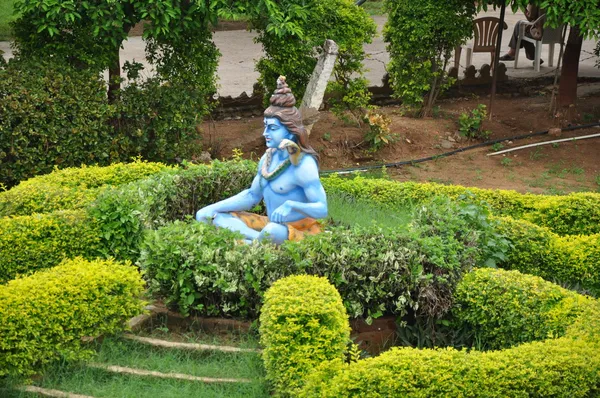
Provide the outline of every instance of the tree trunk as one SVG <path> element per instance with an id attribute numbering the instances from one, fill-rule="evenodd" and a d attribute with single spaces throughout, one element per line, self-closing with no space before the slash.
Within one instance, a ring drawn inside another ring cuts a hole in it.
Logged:
<path id="1" fill-rule="evenodd" d="M 558 107 L 563 109 L 570 107 L 576 103 L 577 95 L 577 85 L 579 61 L 582 46 L 583 38 L 580 34 L 579 28 L 575 26 L 571 26 L 569 36 L 567 41 L 563 58 L 563 63 L 560 80 L 558 100 Z"/>
<path id="2" fill-rule="evenodd" d="M 121 73 L 119 52 L 118 48 L 116 52 L 116 57 L 113 61 L 109 68 L 109 75 L 108 96 L 108 100 L 109 104 L 113 104 L 118 97 L 118 93 L 120 89 Z"/>

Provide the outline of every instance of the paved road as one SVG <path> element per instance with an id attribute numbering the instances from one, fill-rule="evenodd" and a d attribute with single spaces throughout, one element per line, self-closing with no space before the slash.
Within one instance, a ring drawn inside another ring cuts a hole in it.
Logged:
<path id="1" fill-rule="evenodd" d="M 258 44 L 254 43 L 255 33 L 239 30 L 216 32 L 213 38 L 222 55 L 218 66 L 219 86 L 219 94 L 225 96 L 229 95 L 236 96 L 245 91 L 250 94 L 254 83 L 258 78 L 258 74 L 254 69 L 255 62 L 262 54 L 262 47 Z M 369 58 L 365 63 L 368 70 L 366 75 L 371 84 L 380 86 L 382 77 L 385 73 L 385 65 L 390 59 L 380 33 L 370 45 L 364 45 Z M 508 75 L 512 77 L 530 77 L 553 74 L 554 68 L 548 67 L 548 45 L 543 45 L 542 57 L 546 62 L 539 73 L 534 72 L 532 63 L 526 60 L 523 52 L 521 55 L 523 60 L 519 65 L 519 69 L 513 69 L 513 62 L 507 62 Z M 600 69 L 595 66 L 597 58 L 591 54 L 597 42 L 590 40 L 585 40 L 583 46 L 579 72 L 580 76 L 589 76 L 600 77 Z M 131 37 L 124 45 L 121 54 L 121 61 L 134 60 L 144 63 L 144 44 L 140 37 Z M 515 23 L 525 17 L 519 13 L 507 12 L 506 19 L 508 30 L 504 31 L 502 53 L 508 49 L 508 45 Z M 472 61 L 475 66 L 491 62 L 488 54 L 475 53 Z M 8 42 L 0 42 L 0 50 L 5 51 L 7 57 L 13 56 Z M 378 26 L 379 34 L 386 20 L 386 16 L 375 16 L 374 19 Z M 499 11 L 488 11 L 477 16 L 499 16 Z M 556 66 L 559 51 L 558 47 L 555 51 L 554 65 Z M 463 50 L 462 65 L 467 60 Z M 148 69 L 144 73 L 149 76 L 153 71 Z"/>

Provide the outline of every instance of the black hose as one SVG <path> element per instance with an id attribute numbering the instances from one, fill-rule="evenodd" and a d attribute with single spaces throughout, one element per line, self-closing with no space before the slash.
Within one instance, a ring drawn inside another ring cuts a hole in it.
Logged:
<path id="1" fill-rule="evenodd" d="M 356 6 L 360 6 L 366 2 L 368 0 L 357 0 L 355 3 Z"/>
<path id="2" fill-rule="evenodd" d="M 366 166 L 350 168 L 334 170 L 327 170 L 321 171 L 321 174 L 344 173 L 349 173 L 355 171 L 363 171 L 382 168 L 396 167 L 420 163 L 437 159 L 476 148 L 482 147 L 509 140 L 516 140 L 528 138 L 540 135 L 544 135 L 548 133 L 548 129 L 544 131 L 536 132 L 512 137 L 493 140 L 461 148 L 448 152 L 414 160 L 403 161 L 378 165 L 366 165 Z M 577 126 L 570 126 L 562 129 L 562 131 L 571 131 L 591 127 L 600 126 L 600 122 Z"/>

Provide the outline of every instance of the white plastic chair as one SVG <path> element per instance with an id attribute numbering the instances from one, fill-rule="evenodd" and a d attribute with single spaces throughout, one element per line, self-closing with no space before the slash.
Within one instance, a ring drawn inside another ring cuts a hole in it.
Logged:
<path id="1" fill-rule="evenodd" d="M 535 45 L 534 69 L 536 73 L 540 71 L 540 64 L 542 48 L 543 44 L 549 44 L 549 55 L 548 64 L 551 68 L 553 66 L 554 50 L 554 44 L 561 44 L 563 26 L 562 25 L 556 28 L 550 28 L 544 27 L 542 38 L 541 40 L 536 40 L 525 35 L 526 28 L 545 20 L 546 15 L 544 13 L 538 20 L 531 22 L 521 22 L 517 43 L 514 64 L 514 68 L 518 69 L 518 63 L 521 43 L 522 39 Z"/>

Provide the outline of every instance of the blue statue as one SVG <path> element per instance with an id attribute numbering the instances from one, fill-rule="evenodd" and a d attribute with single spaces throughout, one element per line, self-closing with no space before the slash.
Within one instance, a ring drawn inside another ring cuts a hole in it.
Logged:
<path id="1" fill-rule="evenodd" d="M 279 245 L 286 240 L 300 240 L 307 234 L 315 234 L 320 232 L 320 226 L 317 220 L 328 216 L 326 195 L 319 179 L 317 153 L 307 143 L 308 137 L 299 111 L 295 106 L 296 100 L 282 75 L 277 81 L 277 88 L 270 99 L 270 105 L 264 112 L 264 136 L 267 148 L 258 165 L 258 172 L 249 188 L 234 196 L 200 209 L 195 216 L 197 220 L 242 233 L 248 242 L 255 240 L 269 240 Z M 266 206 L 267 217 L 247 212 L 259 203 L 263 198 Z"/>

